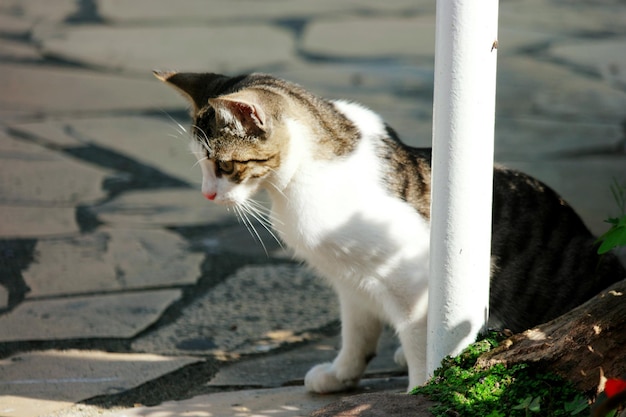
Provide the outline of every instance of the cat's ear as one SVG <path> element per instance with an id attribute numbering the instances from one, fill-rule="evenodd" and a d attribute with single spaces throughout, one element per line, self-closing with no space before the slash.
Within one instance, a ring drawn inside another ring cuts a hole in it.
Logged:
<path id="1" fill-rule="evenodd" d="M 216 113 L 225 123 L 234 125 L 239 132 L 246 136 L 258 136 L 269 131 L 270 123 L 261 100 L 260 93 L 253 89 L 249 89 L 215 98 L 209 100 L 209 104 L 215 109 Z"/>
<path id="2" fill-rule="evenodd" d="M 223 75 L 211 73 L 197 73 L 167 72 L 154 70 L 153 73 L 155 77 L 164 82 L 172 85 L 187 97 L 193 105 L 196 112 L 207 105 L 209 99 L 216 97 L 220 95 L 223 84 L 231 78 Z"/>

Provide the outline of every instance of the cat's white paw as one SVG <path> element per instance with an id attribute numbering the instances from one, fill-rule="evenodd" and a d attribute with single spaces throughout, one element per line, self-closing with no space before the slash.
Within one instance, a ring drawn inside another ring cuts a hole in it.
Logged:
<path id="1" fill-rule="evenodd" d="M 407 368 L 407 363 L 402 346 L 398 347 L 394 354 L 394 362 L 399 366 L 403 368 Z"/>
<path id="2" fill-rule="evenodd" d="M 352 378 L 342 378 L 337 375 L 337 371 L 332 363 L 323 363 L 315 366 L 308 371 L 305 377 L 305 386 L 308 391 L 319 393 L 328 393 L 344 391 L 354 387 L 358 384 L 360 377 Z"/>

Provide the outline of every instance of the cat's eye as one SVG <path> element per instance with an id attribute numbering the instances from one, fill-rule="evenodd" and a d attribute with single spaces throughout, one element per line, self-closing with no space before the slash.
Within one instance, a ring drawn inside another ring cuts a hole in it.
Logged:
<path id="1" fill-rule="evenodd" d="M 231 174 L 234 170 L 234 162 L 232 161 L 218 161 L 217 166 L 218 164 L 218 169 L 223 173 L 229 175 L 227 174 Z"/>

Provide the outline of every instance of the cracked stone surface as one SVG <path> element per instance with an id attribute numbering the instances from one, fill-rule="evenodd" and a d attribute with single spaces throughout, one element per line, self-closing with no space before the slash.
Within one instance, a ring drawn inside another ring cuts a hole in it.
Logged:
<path id="1" fill-rule="evenodd" d="M 37 301 L 26 301 L 10 312 L 0 317 L 0 342 L 94 338 L 127 338 L 132 337 L 156 321 L 166 307 L 181 296 L 180 290 L 168 289 L 104 295 L 84 296 Z"/>
<path id="2" fill-rule="evenodd" d="M 434 68 L 435 2 L 428 0 L 393 1 L 277 0 L 4 0 L 0 2 L 0 350 L 0 415 L 18 416 L 197 415 L 303 415 L 345 396 L 310 396 L 301 387 L 303 375 L 312 364 L 333 359 L 340 343 L 336 297 L 325 283 L 291 260 L 291 254 L 257 224 L 258 239 L 230 212 L 207 201 L 200 195 L 200 170 L 188 148 L 188 102 L 153 78 L 152 68 L 238 73 L 250 71 L 269 72 L 296 82 L 324 97 L 358 101 L 378 112 L 411 146 L 431 145 Z M 495 152 L 497 161 L 537 176 L 565 197 L 595 233 L 606 231 L 606 217 L 618 215 L 609 187 L 613 181 L 626 178 L 626 87 L 625 74 L 626 6 L 621 0 L 521 0 L 500 2 Z M 390 361 L 397 342 L 387 329 L 363 387 L 364 392 L 404 392 L 406 381 Z M 6 383 L 6 369 L 19 380 L 33 383 Z M 349 400 L 336 403 L 327 411 L 356 404 Z"/>
<path id="3" fill-rule="evenodd" d="M 77 401 L 97 395 L 115 394 L 134 387 L 144 382 L 199 360 L 191 357 L 167 357 L 150 354 L 133 354 L 78 350 L 45 350 L 15 355 L 0 361 L 0 372 L 2 376 L 0 383 L 0 413 L 4 416 L 35 417 L 51 413 L 69 406 Z"/>
<path id="4" fill-rule="evenodd" d="M 142 351 L 166 354 L 199 354 L 258 353 L 267 352 L 287 343 L 299 342 L 308 338 L 306 332 L 329 324 L 338 319 L 338 308 L 333 291 L 319 279 L 300 266 L 290 265 L 278 265 L 270 267 L 252 266 L 244 267 L 235 274 L 189 305 L 178 320 L 133 342 L 133 348 Z"/>
<path id="5" fill-rule="evenodd" d="M 86 293 L 119 291 L 131 289 L 144 289 L 194 284 L 200 275 L 200 264 L 203 258 L 201 254 L 187 252 L 186 242 L 176 234 L 161 230 L 123 229 L 114 229 L 101 228 L 96 233 L 61 239 L 39 240 L 35 248 L 38 257 L 23 274 L 25 281 L 31 290 L 27 297 L 37 297 Z M 63 276 L 62 281 L 56 278 Z"/>

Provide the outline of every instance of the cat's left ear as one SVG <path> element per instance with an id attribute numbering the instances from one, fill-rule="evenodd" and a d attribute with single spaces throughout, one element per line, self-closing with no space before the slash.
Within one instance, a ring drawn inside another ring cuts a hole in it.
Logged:
<path id="1" fill-rule="evenodd" d="M 209 99 L 209 104 L 213 107 L 217 114 L 225 123 L 234 125 L 237 130 L 246 136 L 259 136 L 269 131 L 271 121 L 264 109 L 260 97 L 260 93 L 250 90 L 246 90 L 230 94 L 216 98 Z"/>

